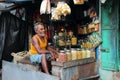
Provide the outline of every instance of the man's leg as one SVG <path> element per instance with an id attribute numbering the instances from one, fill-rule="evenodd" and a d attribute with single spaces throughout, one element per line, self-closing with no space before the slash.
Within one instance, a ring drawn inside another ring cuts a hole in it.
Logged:
<path id="1" fill-rule="evenodd" d="M 42 62 L 42 67 L 45 72 L 45 73 L 49 74 L 47 63 L 46 54 L 42 54 L 42 60 L 41 64 Z"/>

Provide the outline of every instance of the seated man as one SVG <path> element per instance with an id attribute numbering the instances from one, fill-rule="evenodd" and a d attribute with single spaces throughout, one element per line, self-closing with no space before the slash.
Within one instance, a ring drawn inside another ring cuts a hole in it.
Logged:
<path id="1" fill-rule="evenodd" d="M 47 61 L 51 56 L 53 60 L 54 59 L 54 55 L 52 54 L 55 54 L 51 51 L 46 49 L 47 47 L 47 39 L 45 33 L 45 28 L 43 24 L 44 23 L 38 23 L 40 22 L 36 23 L 34 26 L 34 29 L 36 33 L 32 38 L 31 40 L 30 49 L 31 56 L 30 57 L 31 62 L 35 62 L 43 64 L 42 65 L 42 67 L 45 73 L 49 74 L 47 63 Z"/>

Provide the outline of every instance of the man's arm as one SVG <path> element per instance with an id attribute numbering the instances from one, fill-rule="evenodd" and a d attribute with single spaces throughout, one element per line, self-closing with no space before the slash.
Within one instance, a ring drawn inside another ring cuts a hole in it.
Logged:
<path id="1" fill-rule="evenodd" d="M 58 57 L 58 51 L 54 50 L 52 47 L 48 46 L 47 45 L 47 50 L 49 50 L 53 58 L 54 59 Z"/>
<path id="2" fill-rule="evenodd" d="M 40 53 L 44 53 L 45 54 L 50 52 L 46 50 L 41 50 L 39 46 L 39 43 L 36 37 L 34 36 L 32 39 L 32 43 L 34 47 L 35 47 L 39 54 Z"/>

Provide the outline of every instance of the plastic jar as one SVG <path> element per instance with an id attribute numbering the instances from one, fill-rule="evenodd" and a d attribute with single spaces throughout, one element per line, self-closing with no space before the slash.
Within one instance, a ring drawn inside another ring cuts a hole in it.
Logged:
<path id="1" fill-rule="evenodd" d="M 70 50 L 66 50 L 67 57 L 67 61 L 71 61 L 72 60 L 72 56 Z"/>
<path id="2" fill-rule="evenodd" d="M 67 56 L 64 50 L 60 50 L 60 53 L 58 55 L 58 62 L 66 62 L 67 60 Z"/>
<path id="3" fill-rule="evenodd" d="M 73 60 L 77 60 L 77 51 L 75 49 L 71 49 L 72 59 Z"/>
<path id="4" fill-rule="evenodd" d="M 78 48 L 77 49 L 77 59 L 82 59 L 82 50 Z"/>

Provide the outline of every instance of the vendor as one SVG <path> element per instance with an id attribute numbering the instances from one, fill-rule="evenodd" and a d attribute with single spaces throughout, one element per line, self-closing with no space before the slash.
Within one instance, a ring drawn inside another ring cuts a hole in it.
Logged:
<path id="1" fill-rule="evenodd" d="M 39 23 L 34 24 L 34 29 L 36 34 L 32 37 L 30 47 L 30 54 L 31 54 L 30 58 L 31 62 L 35 62 L 43 64 L 42 65 L 42 67 L 45 73 L 49 74 L 47 62 L 50 58 L 52 59 L 56 58 L 54 57 L 54 53 L 52 51 L 48 50 L 49 49 L 51 48 L 49 48 L 47 49 L 47 38 L 45 34 L 45 27 L 43 23 L 37 22 Z"/>

